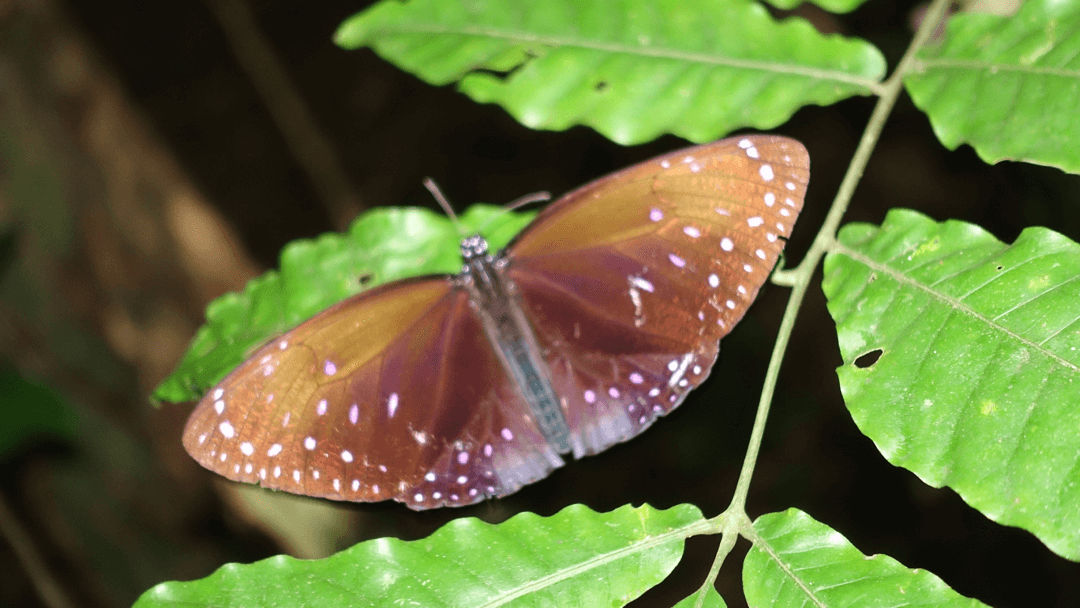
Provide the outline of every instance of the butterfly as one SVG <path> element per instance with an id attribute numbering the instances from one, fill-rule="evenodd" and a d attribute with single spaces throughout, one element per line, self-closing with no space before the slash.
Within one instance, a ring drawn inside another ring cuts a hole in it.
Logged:
<path id="1" fill-rule="evenodd" d="M 740 320 L 774 267 L 802 206 L 809 177 L 809 156 L 801 143 L 785 137 L 758 135 L 730 138 L 660 156 L 593 181 L 551 203 L 502 251 L 494 253 L 479 234 L 462 240 L 463 270 L 457 275 L 423 276 L 382 285 L 341 301 L 262 347 L 204 396 L 192 412 L 182 436 L 185 449 L 204 467 L 228 478 L 298 494 L 348 501 L 396 500 L 414 509 L 465 505 L 511 493 L 552 473 L 569 453 L 578 459 L 632 438 L 679 405 L 708 375 L 718 355 L 719 342 Z"/>

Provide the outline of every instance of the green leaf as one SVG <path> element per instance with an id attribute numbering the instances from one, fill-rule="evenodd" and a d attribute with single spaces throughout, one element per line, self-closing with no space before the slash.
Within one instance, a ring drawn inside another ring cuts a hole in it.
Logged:
<path id="1" fill-rule="evenodd" d="M 866 556 L 838 532 L 795 508 L 782 512 L 763 515 L 754 522 L 754 528 L 759 536 L 745 558 L 743 573 L 744 592 L 749 606 L 771 606 L 775 608 L 814 606 L 869 608 L 903 606 L 983 606 L 980 602 L 963 596 L 950 589 L 940 578 L 925 570 L 908 568 L 891 557 L 883 555 Z"/>
<path id="2" fill-rule="evenodd" d="M 453 520 L 427 538 L 410 542 L 384 538 L 364 542 L 323 560 L 306 561 L 281 555 L 248 565 L 226 565 L 205 579 L 186 583 L 170 582 L 151 587 L 136 603 L 136 607 L 186 605 L 213 606 L 386 606 L 409 605 L 438 606 L 622 606 L 662 580 L 680 561 L 685 537 L 704 531 L 706 526 L 698 508 L 687 504 L 661 511 L 648 507 L 625 506 L 608 513 L 597 513 L 582 505 L 573 505 L 548 518 L 524 512 L 500 524 L 488 524 L 472 517 Z"/>
<path id="3" fill-rule="evenodd" d="M 1006 17 L 984 14 L 961 14 L 950 19 L 943 43 L 919 52 L 918 71 L 907 76 L 904 83 L 917 106 L 927 113 L 937 136 L 949 150 L 968 142 L 984 161 L 1017 160 L 1057 167 L 1072 172 L 1080 172 L 1080 97 L 1080 2 L 1073 0 L 1027 0 L 1016 16 Z"/>
<path id="4" fill-rule="evenodd" d="M 23 378 L 15 369 L 0 363 L 0 404 L 7 406 L 0 409 L 5 417 L 0 425 L 0 463 L 26 443 L 35 439 L 45 437 L 72 438 L 78 429 L 78 418 L 73 408 L 64 398 L 48 387 Z"/>
<path id="5" fill-rule="evenodd" d="M 407 3 L 387 0 L 343 22 L 335 38 L 344 48 L 371 47 L 385 59 L 435 85 L 458 81 L 461 90 L 478 102 L 499 103 L 518 120 L 531 128 L 561 130 L 583 123 L 621 144 L 639 143 L 669 132 L 697 142 L 709 141 L 744 125 L 765 129 L 784 123 L 803 104 L 826 105 L 854 95 L 874 93 L 886 67 L 882 55 L 866 41 L 819 33 L 807 22 L 796 17 L 777 23 L 762 6 L 750 0 L 552 0 L 542 3 L 523 3 L 516 0 L 413 0 Z"/>
<path id="6" fill-rule="evenodd" d="M 447 217 L 421 208 L 383 208 L 367 212 L 356 219 L 345 234 L 327 234 L 314 239 L 293 241 L 282 250 L 281 271 L 270 271 L 250 281 L 241 293 L 228 293 L 207 306 L 207 323 L 199 330 L 175 371 L 154 390 L 154 399 L 167 402 L 192 401 L 224 377 L 260 345 L 337 302 L 355 294 L 387 282 L 426 274 L 457 273 L 462 265 L 459 250 L 460 235 Z M 534 213 L 507 213 L 500 207 L 477 204 L 459 218 L 463 232 L 484 232 L 493 250 L 502 247 L 533 218 Z"/>
<path id="7" fill-rule="evenodd" d="M 710 586 L 705 589 L 703 595 L 700 590 L 677 603 L 674 608 L 726 608 L 726 604 L 714 587 Z"/>
<path id="8" fill-rule="evenodd" d="M 836 13 L 847 13 L 862 5 L 867 0 L 807 0 L 805 3 L 814 4 L 828 11 Z M 765 0 L 770 4 L 778 8 L 786 10 L 791 10 L 803 4 L 805 0 Z"/>
<path id="9" fill-rule="evenodd" d="M 1080 282 L 1080 245 L 1046 228 L 1028 228 L 1009 246 L 975 225 L 954 221 L 939 223 L 913 211 L 893 210 L 882 225 L 852 224 L 843 228 L 825 263 L 824 289 L 837 330 L 844 365 L 838 369 L 842 393 L 856 423 L 891 463 L 909 469 L 933 487 L 950 486 L 968 503 L 997 522 L 1030 530 L 1054 551 L 1071 559 L 1080 559 Z"/>

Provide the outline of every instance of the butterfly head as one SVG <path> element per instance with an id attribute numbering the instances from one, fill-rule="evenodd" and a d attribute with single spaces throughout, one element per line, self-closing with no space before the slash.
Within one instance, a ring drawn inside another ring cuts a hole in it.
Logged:
<path id="1" fill-rule="evenodd" d="M 480 234 L 474 234 L 463 239 L 461 243 L 461 253 L 467 265 L 469 261 L 480 258 L 487 256 L 488 251 L 488 243 Z"/>

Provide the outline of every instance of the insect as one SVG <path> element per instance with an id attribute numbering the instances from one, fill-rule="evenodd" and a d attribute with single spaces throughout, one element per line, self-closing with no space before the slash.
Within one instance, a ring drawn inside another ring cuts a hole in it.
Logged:
<path id="1" fill-rule="evenodd" d="M 482 236 L 470 236 L 461 243 L 464 267 L 460 274 L 419 277 L 378 286 L 331 307 L 266 345 L 205 395 L 191 414 L 183 434 L 184 447 L 198 463 L 230 479 L 304 495 L 351 501 L 397 500 L 414 509 L 465 505 L 511 493 L 562 466 L 567 453 L 579 459 L 636 436 L 683 401 L 688 392 L 704 381 L 717 357 L 720 339 L 741 319 L 774 266 L 801 209 L 809 177 L 809 155 L 799 142 L 783 137 L 759 135 L 727 139 L 670 153 L 603 177 L 552 202 L 502 252 L 490 253 Z"/>

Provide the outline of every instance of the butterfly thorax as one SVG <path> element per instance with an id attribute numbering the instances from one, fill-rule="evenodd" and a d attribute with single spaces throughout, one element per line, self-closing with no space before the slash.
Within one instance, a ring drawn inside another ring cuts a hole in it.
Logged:
<path id="1" fill-rule="evenodd" d="M 552 386 L 549 373 L 534 333 L 523 312 L 513 284 L 503 272 L 510 260 L 502 254 L 493 257 L 488 252 L 488 243 L 480 235 L 474 235 L 463 239 L 461 246 L 464 266 L 457 283 L 468 291 L 472 307 L 481 320 L 484 331 L 506 370 L 515 380 L 517 386 L 530 407 L 532 416 L 547 441 L 559 453 L 570 452 L 569 428 L 557 395 Z"/>

